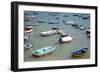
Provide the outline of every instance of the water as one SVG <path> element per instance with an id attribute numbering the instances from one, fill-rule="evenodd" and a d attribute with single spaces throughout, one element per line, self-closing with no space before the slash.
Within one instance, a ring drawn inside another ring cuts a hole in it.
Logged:
<path id="1" fill-rule="evenodd" d="M 33 31 L 31 36 L 31 40 L 33 47 L 29 49 L 24 50 L 24 61 L 41 61 L 56 60 L 65 60 L 80 59 L 85 59 L 90 58 L 90 40 L 87 36 L 85 32 L 85 30 L 81 30 L 77 29 L 76 28 L 71 26 L 72 25 L 66 25 L 61 21 L 65 20 L 68 21 L 66 20 L 71 20 L 75 22 L 76 24 L 83 25 L 85 27 L 89 27 L 90 25 L 90 19 L 87 19 L 83 20 L 82 17 L 74 16 L 72 15 L 74 14 L 83 15 L 79 13 L 61 13 L 57 14 L 54 16 L 50 16 L 49 13 L 51 12 L 38 12 L 38 15 L 35 15 L 36 17 L 31 19 L 30 21 L 25 21 L 25 25 L 30 25 L 34 24 L 39 20 L 47 20 L 47 21 L 42 23 L 38 23 L 38 26 L 33 26 Z M 59 43 L 60 34 L 56 34 L 48 36 L 42 37 L 40 34 L 40 32 L 45 31 L 51 30 L 53 28 L 51 27 L 55 25 L 55 24 L 49 24 L 48 21 L 53 21 L 55 20 L 59 22 L 59 24 L 56 24 L 57 25 L 61 25 L 65 28 L 63 28 L 65 32 L 72 36 L 73 38 L 74 39 L 70 42 L 62 44 Z M 32 50 L 38 49 L 41 48 L 48 46 L 54 46 L 52 45 L 56 46 L 56 50 L 50 54 L 49 54 L 46 56 L 36 58 L 38 57 L 32 57 Z M 78 50 L 82 48 L 86 48 L 85 47 L 89 49 L 87 53 L 83 56 L 78 58 L 72 58 L 71 56 L 71 52 L 74 50 Z M 25 13 L 28 13 L 30 15 L 34 15 L 33 12 L 31 11 L 25 11 Z M 68 15 L 70 17 L 64 17 L 64 15 Z M 57 16 L 60 19 L 56 19 Z M 88 14 L 87 14 L 88 16 L 90 15 Z"/>

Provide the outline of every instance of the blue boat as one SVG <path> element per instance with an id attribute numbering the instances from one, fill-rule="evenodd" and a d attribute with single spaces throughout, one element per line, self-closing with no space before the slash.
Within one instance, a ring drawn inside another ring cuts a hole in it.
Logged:
<path id="1" fill-rule="evenodd" d="M 42 56 L 46 55 L 53 52 L 56 48 L 55 46 L 50 46 L 46 47 L 35 50 L 32 51 L 32 55 L 35 56 L 39 57 Z"/>
<path id="2" fill-rule="evenodd" d="M 32 45 L 30 41 L 25 39 L 24 40 L 24 49 L 28 49 L 32 47 Z"/>
<path id="3" fill-rule="evenodd" d="M 88 51 L 88 48 L 82 48 L 82 49 L 75 51 L 72 52 L 72 56 L 75 57 L 80 57 Z"/>

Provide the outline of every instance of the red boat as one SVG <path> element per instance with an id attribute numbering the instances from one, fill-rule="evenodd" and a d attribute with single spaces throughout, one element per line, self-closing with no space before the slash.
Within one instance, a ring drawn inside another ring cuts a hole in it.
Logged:
<path id="1" fill-rule="evenodd" d="M 24 30 L 25 33 L 29 33 L 32 32 L 32 28 L 29 28 L 25 27 Z"/>

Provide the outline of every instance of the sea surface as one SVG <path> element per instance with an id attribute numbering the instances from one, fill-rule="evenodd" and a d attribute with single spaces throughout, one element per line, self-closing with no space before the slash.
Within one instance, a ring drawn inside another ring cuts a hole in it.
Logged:
<path id="1" fill-rule="evenodd" d="M 31 38 L 30 40 L 33 46 L 32 48 L 26 49 L 24 51 L 24 61 L 42 61 L 59 60 L 65 60 L 82 59 L 86 59 L 90 58 L 90 38 L 87 37 L 86 30 L 81 30 L 72 26 L 71 24 L 67 25 L 64 22 L 63 24 L 63 20 L 69 21 L 70 20 L 74 21 L 75 24 L 82 25 L 87 29 L 89 26 L 90 28 L 90 19 L 91 18 L 85 19 L 81 18 L 84 16 L 88 16 L 90 17 L 90 14 L 88 14 L 82 13 L 84 14 L 78 13 L 62 13 L 46 12 L 30 11 L 24 11 L 24 15 L 34 16 L 36 17 L 34 17 L 28 21 L 24 21 L 24 25 L 26 26 L 27 25 L 32 25 L 32 26 L 33 30 L 31 34 Z M 44 36 L 46 37 L 41 36 L 40 32 L 45 31 L 51 30 L 53 26 L 59 26 L 57 25 L 63 26 L 63 29 L 65 32 L 73 37 L 73 40 L 67 43 L 60 44 L 59 42 L 60 34 L 56 34 L 48 36 Z M 46 47 L 47 46 L 56 46 L 56 50 L 50 54 L 46 55 L 47 56 L 37 57 L 33 57 L 32 55 L 32 51 L 40 48 Z M 83 57 L 73 58 L 71 55 L 71 53 L 72 51 L 81 49 L 82 48 L 88 48 L 88 49 L 87 53 L 82 56 Z M 56 21 L 60 24 L 51 24 L 47 23 L 50 21 Z M 45 20 L 44 22 L 38 23 L 39 20 Z M 37 24 L 37 26 L 33 26 L 35 24 Z M 77 16 L 74 16 L 75 15 Z"/>

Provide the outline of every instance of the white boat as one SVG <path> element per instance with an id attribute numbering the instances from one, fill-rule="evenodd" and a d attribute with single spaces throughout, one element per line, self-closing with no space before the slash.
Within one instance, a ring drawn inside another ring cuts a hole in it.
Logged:
<path id="1" fill-rule="evenodd" d="M 37 56 L 37 57 L 46 55 L 53 52 L 56 48 L 55 46 L 50 46 L 42 48 L 35 50 L 33 50 L 32 53 L 33 56 Z"/>
<path id="2" fill-rule="evenodd" d="M 63 26 L 59 26 L 61 25 L 57 26 L 53 26 L 52 29 L 54 30 L 58 30 L 63 28 Z"/>
<path id="3" fill-rule="evenodd" d="M 56 33 L 56 30 L 48 30 L 50 31 L 41 32 L 39 33 L 43 36 L 46 36 L 51 35 Z"/>
<path id="4" fill-rule="evenodd" d="M 68 21 L 62 21 L 66 24 L 74 24 L 74 21 L 70 20 Z"/>
<path id="5" fill-rule="evenodd" d="M 72 21 L 67 21 L 66 24 L 74 24 L 74 22 Z"/>
<path id="6" fill-rule="evenodd" d="M 60 43 L 68 42 L 72 41 L 73 37 L 72 39 L 72 36 L 68 35 L 64 33 L 65 34 L 62 34 L 59 40 Z"/>
<path id="7" fill-rule="evenodd" d="M 85 27 L 84 26 L 80 26 L 79 29 L 81 30 L 85 30 Z"/>

